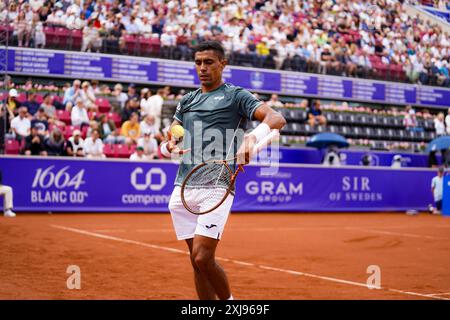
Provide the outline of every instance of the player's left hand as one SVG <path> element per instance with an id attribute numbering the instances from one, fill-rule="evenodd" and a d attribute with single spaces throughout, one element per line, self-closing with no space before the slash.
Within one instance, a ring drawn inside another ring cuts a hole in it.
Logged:
<path id="1" fill-rule="evenodd" d="M 251 135 L 245 135 L 242 143 L 237 153 L 237 164 L 244 165 L 249 163 L 251 159 L 252 152 L 255 146 L 256 142 L 256 138 L 254 135 L 250 134 Z"/>

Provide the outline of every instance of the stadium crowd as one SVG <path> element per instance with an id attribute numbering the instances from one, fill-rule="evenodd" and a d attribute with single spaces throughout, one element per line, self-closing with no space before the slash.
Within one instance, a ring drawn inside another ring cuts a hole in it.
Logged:
<path id="1" fill-rule="evenodd" d="M 135 85 L 130 83 L 124 91 L 123 84 L 117 83 L 111 88 L 105 84 L 76 80 L 61 87 L 37 84 L 29 80 L 23 86 L 9 82 L 9 91 L 1 94 L 0 125 L 2 127 L 6 116 L 7 122 L 5 140 L 14 141 L 19 146 L 16 152 L 28 155 L 44 155 L 94 157 L 128 157 L 132 154 L 132 159 L 153 159 L 162 158 L 159 149 L 160 142 L 167 138 L 167 131 L 171 121 L 168 117 L 163 118 L 164 104 L 169 101 L 176 102 L 185 94 L 185 90 L 181 90 L 175 95 L 168 86 L 154 90 L 144 87 L 139 90 Z M 417 119 L 434 119 L 436 135 L 450 134 L 450 112 L 445 119 L 443 112 L 434 117 L 427 109 L 416 113 L 410 105 L 405 108 L 386 108 L 378 109 L 365 106 L 331 102 L 322 104 L 318 100 L 310 104 L 306 99 L 297 103 L 283 102 L 274 94 L 266 101 L 270 106 L 290 110 L 297 108 L 306 111 L 306 119 L 296 119 L 312 126 L 327 126 L 327 121 L 322 112 L 349 113 L 403 117 L 404 130 L 423 130 L 419 125 Z M 412 149 L 412 144 L 406 141 L 391 143 L 389 149 Z M 352 145 L 370 147 L 373 142 L 367 139 L 349 140 Z M 302 136 L 295 142 L 304 143 L 308 136 Z M 0 128 L 3 136 L 4 129 Z"/>
<path id="2" fill-rule="evenodd" d="M 450 65 L 449 35 L 438 26 L 429 21 L 423 21 L 419 16 L 411 17 L 406 13 L 403 1 L 385 0 L 358 1 L 338 0 L 287 0 L 258 1 L 254 0 L 231 1 L 163 0 L 22 0 L 10 2 L 9 12 L 5 7 L 5 1 L 0 4 L 0 22 L 12 25 L 19 46 L 46 47 L 46 28 L 59 27 L 82 32 L 81 51 L 117 52 L 130 53 L 129 46 L 135 46 L 139 39 L 151 39 L 159 44 L 159 57 L 186 60 L 191 59 L 191 49 L 201 40 L 214 39 L 222 41 L 232 64 L 359 77 L 371 77 L 450 87 L 449 69 Z"/>

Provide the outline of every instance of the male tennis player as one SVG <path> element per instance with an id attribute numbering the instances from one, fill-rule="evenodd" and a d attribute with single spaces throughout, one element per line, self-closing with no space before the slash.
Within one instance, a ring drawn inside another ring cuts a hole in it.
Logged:
<path id="1" fill-rule="evenodd" d="M 215 251 L 224 229 L 233 201 L 233 196 L 228 196 L 223 204 L 211 212 L 203 215 L 195 215 L 187 211 L 182 203 L 180 195 L 180 187 L 185 177 L 198 162 L 204 161 L 214 158 L 227 159 L 238 156 L 238 163 L 247 164 L 250 160 L 250 152 L 257 142 L 269 134 L 271 129 L 281 129 L 286 122 L 282 115 L 254 97 L 249 91 L 223 82 L 222 73 L 227 63 L 222 45 L 215 41 L 206 41 L 199 44 L 194 51 L 196 69 L 201 87 L 183 97 L 177 107 L 171 127 L 175 125 L 182 125 L 186 132 L 183 143 L 183 148 L 178 147 L 175 142 L 171 139 L 161 145 L 161 151 L 167 158 L 174 154 L 183 154 L 182 160 L 177 175 L 169 206 L 173 223 L 178 240 L 186 240 L 190 253 L 191 262 L 194 270 L 196 288 L 199 299 L 212 299 L 233 300 L 226 274 L 222 268 L 215 260 Z M 253 131 L 235 143 L 237 128 L 242 128 L 247 119 L 262 121 Z M 225 138 L 230 131 L 235 134 L 229 139 Z"/>

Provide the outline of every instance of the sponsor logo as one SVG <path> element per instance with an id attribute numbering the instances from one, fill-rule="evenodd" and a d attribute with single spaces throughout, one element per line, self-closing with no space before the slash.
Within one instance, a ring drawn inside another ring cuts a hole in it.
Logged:
<path id="1" fill-rule="evenodd" d="M 33 180 L 30 193 L 31 203 L 66 203 L 79 204 L 84 203 L 89 194 L 78 189 L 85 183 L 84 177 L 85 171 L 86 170 L 82 169 L 75 173 L 70 173 L 70 166 L 66 166 L 58 170 L 56 170 L 54 165 L 44 168 L 38 168 L 34 177 Z"/>
<path id="2" fill-rule="evenodd" d="M 290 202 L 294 196 L 299 196 L 303 195 L 303 183 L 301 182 L 296 183 L 289 181 L 263 181 L 250 181 L 246 183 L 245 188 L 246 193 L 250 195 L 257 196 L 257 201 L 261 203 L 281 203 Z"/>
<path id="3" fill-rule="evenodd" d="M 145 175 L 145 179 L 143 183 L 139 183 L 138 180 L 139 176 L 143 174 L 144 170 L 140 167 L 137 167 L 131 174 L 130 178 L 130 182 L 136 190 L 143 191 L 147 189 L 154 191 L 159 191 L 163 189 L 166 185 L 167 179 L 165 172 L 160 168 L 154 167 L 147 171 Z"/>
<path id="4" fill-rule="evenodd" d="M 212 98 L 215 100 L 219 100 L 219 101 L 225 98 L 223 97 L 225 96 L 222 96 L 218 97 L 220 96 Z"/>
<path id="5" fill-rule="evenodd" d="M 167 185 L 167 177 L 165 172 L 161 168 L 153 167 L 146 172 L 140 167 L 135 168 L 130 175 L 130 183 L 136 190 L 141 191 L 151 190 L 152 191 L 160 191 Z M 170 200 L 170 195 L 160 194 L 144 194 L 123 194 L 121 198 L 122 203 L 128 205 L 133 205 L 168 204 Z"/>
<path id="6" fill-rule="evenodd" d="M 343 176 L 341 183 L 341 192 L 333 192 L 329 194 L 329 200 L 334 201 L 359 202 L 375 202 L 382 201 L 383 197 L 382 193 L 378 192 L 374 192 L 371 188 L 370 182 L 370 178 L 365 176 Z"/>
<path id="7" fill-rule="evenodd" d="M 217 225 L 213 224 L 209 225 L 205 225 L 206 228 L 209 229 L 214 228 L 212 227 L 217 227 Z"/>

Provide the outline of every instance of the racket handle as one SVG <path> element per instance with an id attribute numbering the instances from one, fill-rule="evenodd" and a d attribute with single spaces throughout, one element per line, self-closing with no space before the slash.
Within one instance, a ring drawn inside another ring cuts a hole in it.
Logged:
<path id="1" fill-rule="evenodd" d="M 273 129 L 269 134 L 256 144 L 253 150 L 252 155 L 254 155 L 258 153 L 259 152 L 273 141 L 277 139 L 280 135 L 279 130 L 277 129 Z"/>

